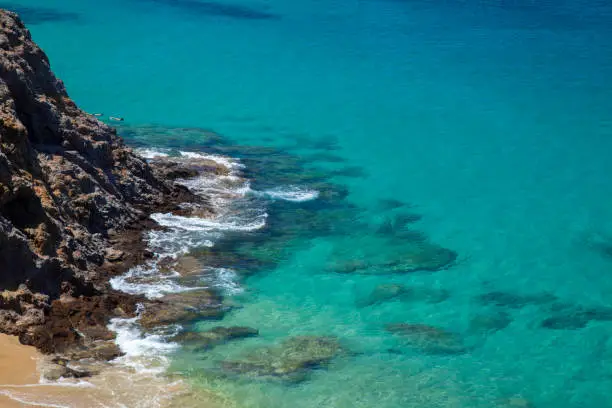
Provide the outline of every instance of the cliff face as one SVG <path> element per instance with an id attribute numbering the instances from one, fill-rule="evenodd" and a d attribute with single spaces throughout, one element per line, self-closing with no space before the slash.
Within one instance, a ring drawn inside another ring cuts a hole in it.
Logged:
<path id="1" fill-rule="evenodd" d="M 94 297 L 100 295 L 100 286 L 95 284 L 101 271 L 110 264 L 122 261 L 123 253 L 111 248 L 109 237 L 148 215 L 151 211 L 169 206 L 187 192 L 156 177 L 147 163 L 125 146 L 114 130 L 78 108 L 68 95 L 62 82 L 52 74 L 47 56 L 32 40 L 29 32 L 15 14 L 0 9 L 0 290 L 4 290 L 0 299 L 0 331 L 23 335 L 22 341 L 37 342 L 27 336 L 54 315 L 53 299 L 75 299 L 81 296 Z M 90 325 L 105 323 L 100 319 Z"/>

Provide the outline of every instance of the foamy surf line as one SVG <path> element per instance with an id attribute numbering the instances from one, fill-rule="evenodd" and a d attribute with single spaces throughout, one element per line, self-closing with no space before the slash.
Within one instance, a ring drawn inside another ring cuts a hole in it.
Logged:
<path id="1" fill-rule="evenodd" d="M 267 213 L 262 214 L 254 220 L 241 222 L 239 219 L 225 220 L 227 221 L 219 220 L 220 221 L 202 218 L 179 216 L 168 213 L 157 213 L 150 216 L 159 224 L 166 227 L 175 228 L 180 230 L 208 232 L 217 231 L 253 231 L 263 228 L 266 224 Z"/>
<path id="2" fill-rule="evenodd" d="M 169 364 L 168 354 L 176 350 L 180 346 L 176 343 L 169 341 L 172 334 L 166 335 L 151 333 L 145 334 L 141 331 L 138 321 L 140 317 L 139 316 L 132 318 L 113 318 L 107 327 L 118 334 L 115 341 L 121 350 L 125 354 L 114 361 L 117 364 L 121 364 L 135 369 L 140 373 L 161 374 L 166 371 Z"/>
<path id="3" fill-rule="evenodd" d="M 178 284 L 175 279 L 181 275 L 172 268 L 172 263 L 161 268 L 158 263 L 166 259 L 176 259 L 199 247 L 210 247 L 227 232 L 248 232 L 263 228 L 266 224 L 267 213 L 262 208 L 252 208 L 248 200 L 234 208 L 233 203 L 246 197 L 250 190 L 248 181 L 239 177 L 237 172 L 244 166 L 237 160 L 220 156 L 190 152 L 155 149 L 140 149 L 136 151 L 147 158 L 168 157 L 183 160 L 210 160 L 229 169 L 230 175 L 205 174 L 182 182 L 195 193 L 208 197 L 215 208 L 215 217 L 205 218 L 180 216 L 169 213 L 156 213 L 150 217 L 166 229 L 162 231 L 149 231 L 145 237 L 149 248 L 157 255 L 154 259 L 144 264 L 132 268 L 124 275 L 112 278 L 110 282 L 113 288 L 131 294 L 143 294 L 150 299 L 160 298 L 168 294 L 185 292 L 204 288 L 203 286 L 189 287 Z M 155 375 L 163 374 L 169 365 L 169 355 L 180 346 L 171 340 L 172 325 L 163 329 L 164 334 L 156 333 L 144 333 L 139 324 L 140 315 L 143 310 L 141 306 L 137 312 L 137 317 L 129 319 L 117 318 L 111 320 L 108 327 L 117 334 L 115 341 L 124 354 L 114 362 L 135 369 L 137 373 Z M 241 289 L 236 272 L 227 268 L 205 268 L 202 272 L 203 277 L 207 278 L 215 288 L 229 294 L 239 293 Z M 180 328 L 177 324 L 174 331 Z"/>
<path id="4" fill-rule="evenodd" d="M 238 159 L 220 155 L 199 152 L 185 151 L 180 150 L 174 151 L 170 149 L 147 147 L 149 148 L 135 148 L 134 150 L 137 154 L 146 159 L 166 158 L 171 157 L 177 159 L 185 159 L 208 160 L 212 161 L 229 169 L 230 170 L 234 169 L 235 170 L 243 168 L 245 167 Z"/>
<path id="5" fill-rule="evenodd" d="M 315 200 L 319 197 L 319 192 L 315 190 L 307 189 L 302 187 L 296 186 L 288 186 L 286 187 L 279 187 L 261 192 L 255 192 L 256 194 L 270 198 L 274 200 L 281 200 L 293 202 L 303 202 Z"/>
<path id="6" fill-rule="evenodd" d="M 20 404 L 24 404 L 26 406 L 44 407 L 59 408 L 74 408 L 68 405 L 62 405 L 50 403 L 35 401 L 29 401 L 26 397 L 22 396 L 17 396 L 9 391 L 5 390 L 0 390 L 0 394 Z"/>
<path id="7" fill-rule="evenodd" d="M 202 288 L 182 286 L 175 280 L 180 274 L 166 264 L 160 269 L 159 262 L 163 259 L 177 260 L 180 256 L 188 254 L 196 248 L 211 247 L 226 235 L 232 233 L 248 233 L 265 228 L 268 216 L 266 209 L 269 202 L 278 200 L 299 203 L 314 200 L 320 196 L 318 191 L 293 185 L 279 187 L 259 192 L 252 189 L 249 181 L 240 175 L 244 165 L 237 159 L 204 153 L 181 151 L 173 151 L 169 149 L 138 149 L 138 153 L 149 159 L 160 158 L 183 161 L 210 160 L 228 169 L 230 174 L 216 174 L 204 173 L 194 178 L 176 181 L 196 194 L 204 196 L 213 207 L 210 217 L 192 217 L 167 213 L 156 213 L 151 215 L 152 219 L 165 228 L 161 231 L 149 231 L 145 237 L 149 248 L 157 255 L 152 261 L 131 269 L 122 276 L 111 279 L 112 288 L 131 294 L 142 294 L 151 299 L 160 298 L 168 294 L 185 292 Z M 163 328 L 163 333 L 144 333 L 139 324 L 140 309 L 137 317 L 129 319 L 119 318 L 112 319 L 108 327 L 117 333 L 116 342 L 125 355 L 115 362 L 133 368 L 139 373 L 158 375 L 164 373 L 170 364 L 170 356 L 180 345 L 171 341 L 170 331 L 179 331 L 180 325 Z M 234 295 L 242 292 L 238 273 L 230 268 L 203 267 L 201 278 L 210 287 L 229 295 Z"/>

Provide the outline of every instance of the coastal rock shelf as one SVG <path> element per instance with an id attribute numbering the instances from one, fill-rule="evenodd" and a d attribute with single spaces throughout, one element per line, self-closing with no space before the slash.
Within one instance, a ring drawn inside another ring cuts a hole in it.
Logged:
<path id="1" fill-rule="evenodd" d="M 114 335 L 106 327 L 110 315 L 133 315 L 137 298 L 109 290 L 107 283 L 109 277 L 123 272 L 147 256 L 139 231 L 156 224 L 146 218 L 153 212 L 172 210 L 180 202 L 199 201 L 187 189 L 159 178 L 146 161 L 134 154 L 112 128 L 79 109 L 68 95 L 63 84 L 52 72 L 46 55 L 32 40 L 29 32 L 16 14 L 0 10 L 0 290 L 0 332 L 18 335 L 23 343 L 35 345 L 45 352 L 63 351 L 72 346 L 83 346 L 89 342 L 112 339 Z"/>

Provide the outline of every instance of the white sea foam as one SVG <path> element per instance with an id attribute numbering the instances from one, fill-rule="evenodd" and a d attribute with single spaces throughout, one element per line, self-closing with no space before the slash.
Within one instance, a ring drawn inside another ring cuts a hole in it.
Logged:
<path id="1" fill-rule="evenodd" d="M 151 299 L 160 298 L 167 294 L 185 292 L 204 288 L 200 287 L 187 287 L 178 284 L 171 279 L 179 275 L 177 272 L 162 274 L 154 261 L 149 263 L 131 268 L 126 274 L 116 277 L 110 278 L 110 283 L 113 288 L 129 294 L 142 294 Z"/>
<path id="2" fill-rule="evenodd" d="M 318 198 L 319 192 L 315 190 L 311 190 L 307 189 L 297 186 L 289 186 L 285 187 L 280 187 L 268 190 L 263 191 L 261 194 L 275 200 L 282 200 L 294 202 L 302 202 L 314 200 Z"/>
<path id="3" fill-rule="evenodd" d="M 200 231 L 178 230 L 180 229 L 174 229 L 158 231 L 148 231 L 145 238 L 147 240 L 149 248 L 157 254 L 159 258 L 169 257 L 175 259 L 182 255 L 187 254 L 192 248 L 209 247 L 214 246 L 214 241 L 220 238 L 221 234 L 216 232 L 209 232 L 205 235 Z"/>
<path id="4" fill-rule="evenodd" d="M 219 155 L 198 152 L 180 151 L 179 153 L 181 157 L 195 159 L 201 159 L 210 160 L 215 162 L 231 170 L 236 169 L 244 168 L 244 165 L 237 159 Z"/>
<path id="5" fill-rule="evenodd" d="M 219 231 L 252 231 L 263 228 L 266 223 L 267 213 L 263 213 L 252 220 L 244 220 L 239 216 L 231 217 L 227 217 L 223 220 L 179 216 L 168 213 L 157 213 L 150 216 L 160 225 L 167 227 L 190 231 L 200 231 L 204 232 Z"/>
<path id="6" fill-rule="evenodd" d="M 113 318 L 108 325 L 109 329 L 117 333 L 117 336 L 115 341 L 124 354 L 113 362 L 117 364 L 123 364 L 134 368 L 141 373 L 163 373 L 168 366 L 169 362 L 167 355 L 179 347 L 177 343 L 168 341 L 168 337 L 160 334 L 144 334 L 140 329 L 138 322 L 139 317 L 129 319 L 123 318 Z"/>
<path id="7" fill-rule="evenodd" d="M 61 408 L 72 408 L 69 406 L 43 402 L 33 401 L 21 396 L 19 396 L 15 393 L 7 390 L 0 390 L 0 395 L 4 395 L 10 399 L 26 406 L 42 407 Z"/>
<path id="8" fill-rule="evenodd" d="M 241 176 L 240 169 L 244 167 L 238 160 L 210 154 L 180 151 L 178 160 L 203 159 L 212 160 L 230 169 L 229 175 L 204 174 L 195 178 L 177 181 L 195 193 L 205 197 L 212 208 L 211 216 L 206 218 L 181 216 L 168 213 L 156 213 L 150 217 L 165 229 L 148 231 L 145 236 L 149 249 L 156 254 L 155 258 L 145 264 L 132 268 L 122 276 L 112 278 L 110 282 L 114 289 L 133 294 L 143 294 L 149 298 L 158 298 L 170 293 L 178 293 L 201 288 L 193 288 L 180 285 L 176 280 L 178 273 L 172 270 L 172 262 L 164 263 L 164 267 L 160 267 L 160 261 L 165 258 L 176 259 L 198 247 L 211 247 L 226 234 L 254 231 L 265 227 L 268 215 L 265 210 L 265 201 L 255 197 L 248 181 Z M 179 345 L 168 341 L 169 336 L 158 334 L 145 334 L 139 329 L 138 318 L 128 319 L 115 318 L 110 321 L 109 328 L 117 333 L 116 341 L 125 355 L 114 361 L 118 364 L 124 364 L 135 368 L 138 372 L 161 373 L 166 369 L 169 363 L 168 356 Z M 206 268 L 202 277 L 203 285 L 216 288 L 227 294 L 236 294 L 242 291 L 238 275 L 234 270 L 226 268 Z M 144 152 L 145 157 L 166 157 L 177 153 L 166 150 L 150 149 Z M 305 198 L 295 194 L 288 199 L 301 199 Z M 184 208 L 188 209 L 194 204 L 184 204 Z"/>
<path id="9" fill-rule="evenodd" d="M 135 151 L 138 155 L 146 159 L 153 159 L 159 157 L 168 157 L 169 155 L 169 150 L 168 149 L 146 148 L 136 148 Z"/>
<path id="10" fill-rule="evenodd" d="M 244 292 L 239 282 L 239 276 L 233 269 L 225 268 L 206 268 L 204 278 L 206 283 L 228 295 L 234 295 Z"/>

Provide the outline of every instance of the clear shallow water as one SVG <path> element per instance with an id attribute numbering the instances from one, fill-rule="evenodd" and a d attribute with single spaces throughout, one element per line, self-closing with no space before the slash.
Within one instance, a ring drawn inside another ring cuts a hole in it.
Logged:
<path id="1" fill-rule="evenodd" d="M 503 308 L 513 319 L 507 327 L 483 338 L 469 334 L 469 319 L 487 310 L 474 297 L 494 290 L 525 294 L 554 293 L 562 302 L 590 306 L 612 306 L 612 261 L 587 243 L 612 233 L 610 169 L 612 82 L 612 9 L 604 2 L 563 1 L 556 4 L 521 1 L 501 2 L 349 1 L 256 1 L 240 3 L 183 1 L 89 1 L 13 1 L 31 23 L 34 37 L 50 55 L 55 72 L 64 79 L 72 97 L 86 110 L 124 116 L 130 125 L 194 126 L 212 129 L 241 145 L 299 147 L 291 152 L 303 157 L 318 151 L 305 149 L 321 139 L 336 141 L 338 150 L 325 151 L 347 160 L 337 165 L 312 158 L 312 165 L 328 171 L 345 166 L 361 166 L 366 177 L 338 177 L 335 181 L 349 187 L 348 202 L 360 207 L 358 218 L 373 225 L 382 217 L 378 199 L 391 198 L 412 202 L 423 217 L 417 226 L 435 242 L 458 252 L 463 263 L 442 272 L 378 276 L 330 274 L 325 268 L 335 247 L 349 250 L 373 244 L 331 236 L 301 236 L 280 264 L 244 279 L 245 293 L 235 300 L 245 306 L 228 314 L 222 324 L 245 324 L 260 329 L 261 338 L 228 344 L 196 359 L 189 353 L 175 355 L 175 369 L 186 371 L 196 381 L 233 396 L 239 406 L 256 407 L 397 407 L 414 406 L 467 407 L 492 406 L 513 395 L 522 395 L 538 407 L 609 407 L 612 321 L 592 321 L 579 330 L 549 330 L 539 324 L 552 313 L 539 305 Z M 204 372 L 213 359 L 238 355 L 250 347 L 273 343 L 293 334 L 337 335 L 360 355 L 336 358 L 328 370 L 315 371 L 308 382 L 290 386 L 267 382 L 212 378 Z M 397 321 L 424 323 L 460 332 L 475 346 L 469 353 L 451 356 L 387 353 L 397 339 L 383 332 L 382 324 Z M 440 303 L 390 301 L 365 308 L 355 307 L 355 295 L 387 282 L 412 283 L 448 290 L 451 297 Z M 147 141 L 156 146 L 179 143 L 163 133 Z M 196 132 L 182 138 L 179 144 L 196 147 L 202 136 Z M 276 212 L 289 214 L 306 204 L 290 203 Z M 355 218 L 338 219 L 343 228 L 349 230 Z M 200 329 L 219 324 L 203 322 Z"/>

